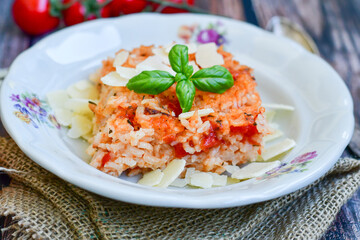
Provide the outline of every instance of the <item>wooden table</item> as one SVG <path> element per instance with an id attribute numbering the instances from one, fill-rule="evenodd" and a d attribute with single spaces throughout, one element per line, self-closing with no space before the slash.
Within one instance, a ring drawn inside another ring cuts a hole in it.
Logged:
<path id="1" fill-rule="evenodd" d="M 330 63 L 342 77 L 349 88 L 353 96 L 355 107 L 355 113 L 359 118 L 360 114 L 360 0 L 354 0 L 251 0 L 197 0 L 196 5 L 201 8 L 213 13 L 230 17 L 241 20 L 246 21 L 264 28 L 269 20 L 272 16 L 285 16 L 302 26 L 315 40 L 320 50 L 322 57 Z M 0 68 L 9 67 L 12 62 L 17 55 L 34 44 L 44 36 L 35 38 L 24 35 L 15 25 L 12 20 L 10 11 L 13 0 L 1 0 L 0 9 Z M 323 239 L 360 239 L 360 191 L 358 191 L 348 203 L 343 206 L 335 221 L 328 230 Z M 9 178 L 0 174 L 0 185 L 8 185 Z M 0 221 L 0 226 L 8 225 L 11 219 L 2 217 Z M 351 151 L 347 149 L 343 152 L 343 156 L 352 156 Z M 0 135 L 5 137 L 6 133 L 0 123 Z M 3 236 L 4 239 L 9 239 L 9 236 Z"/>

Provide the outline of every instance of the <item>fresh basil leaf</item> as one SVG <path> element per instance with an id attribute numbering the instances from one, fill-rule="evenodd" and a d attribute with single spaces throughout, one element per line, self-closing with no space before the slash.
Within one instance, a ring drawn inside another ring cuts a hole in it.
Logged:
<path id="1" fill-rule="evenodd" d="M 181 73 L 177 73 L 175 77 L 175 81 L 178 82 L 189 79 L 185 76 L 185 75 Z"/>
<path id="2" fill-rule="evenodd" d="M 165 71 L 155 70 L 153 71 L 144 71 L 139 74 L 136 76 L 130 79 L 126 86 L 129 90 L 133 90 L 137 93 L 142 93 L 154 95 L 158 94 L 168 89 L 175 82 L 175 78 L 169 73 Z"/>
<path id="3" fill-rule="evenodd" d="M 182 112 L 188 112 L 191 108 L 193 104 L 194 99 L 196 90 L 194 85 L 191 81 L 187 79 L 188 80 L 181 81 L 177 83 L 176 90 L 176 94 L 178 98 L 180 105 L 182 109 Z"/>
<path id="4" fill-rule="evenodd" d="M 177 44 L 173 46 L 169 53 L 169 58 L 170 64 L 173 70 L 178 73 L 184 73 L 185 75 L 185 69 L 188 64 L 188 47 L 184 45 Z"/>
<path id="5" fill-rule="evenodd" d="M 198 71 L 189 79 L 193 81 L 193 82 L 197 89 L 208 92 L 218 93 L 222 93 L 233 86 L 234 85 L 234 81 L 232 76 L 230 72 L 224 67 L 217 65 L 214 66 L 209 68 L 205 68 Z"/>
<path id="6" fill-rule="evenodd" d="M 193 73 L 194 69 L 193 71 L 193 66 L 190 65 L 186 65 L 184 69 L 184 73 L 187 78 L 190 78 Z"/>

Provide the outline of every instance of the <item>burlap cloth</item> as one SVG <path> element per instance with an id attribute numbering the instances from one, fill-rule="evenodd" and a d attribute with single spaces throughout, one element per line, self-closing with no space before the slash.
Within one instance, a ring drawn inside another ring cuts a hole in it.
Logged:
<path id="1" fill-rule="evenodd" d="M 90 193 L 64 181 L 42 168 L 25 156 L 11 139 L 0 138 L 0 167 L 16 170 L 8 173 L 12 176 L 12 183 L 0 192 L 0 215 L 12 215 L 14 222 L 4 230 L 11 232 L 14 239 L 30 238 L 51 239 L 317 239 L 321 237 L 334 219 L 341 207 L 352 195 L 358 189 L 360 182 L 360 162 L 354 159 L 340 159 L 334 167 L 323 177 L 311 185 L 289 195 L 267 202 L 240 207 L 221 209 L 202 210 L 146 207 L 115 201 Z"/>

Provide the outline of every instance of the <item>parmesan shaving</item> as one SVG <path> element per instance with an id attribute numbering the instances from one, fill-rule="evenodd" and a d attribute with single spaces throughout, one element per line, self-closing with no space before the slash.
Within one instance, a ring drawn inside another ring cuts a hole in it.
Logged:
<path id="1" fill-rule="evenodd" d="M 105 76 L 101 78 L 101 80 L 105 85 L 117 87 L 125 87 L 128 82 L 128 79 L 122 77 L 116 72 L 111 72 Z"/>
<path id="2" fill-rule="evenodd" d="M 48 102 L 51 107 L 51 108 L 55 109 L 56 108 L 60 108 L 64 107 L 64 103 L 69 99 L 69 97 L 66 91 L 61 90 L 59 91 L 55 91 L 47 94 L 47 98 Z"/>
<path id="3" fill-rule="evenodd" d="M 278 167 L 281 163 L 280 161 L 275 161 L 273 162 L 264 162 L 258 163 L 260 162 L 249 163 L 249 164 L 233 173 L 231 177 L 234 178 L 242 180 L 243 179 L 247 179 L 251 178 L 258 177 L 273 169 L 274 168 Z"/>
<path id="4" fill-rule="evenodd" d="M 165 188 L 169 186 L 181 173 L 184 169 L 186 162 L 185 160 L 173 160 L 173 161 L 169 163 L 167 167 L 163 170 L 164 175 L 157 187 Z"/>
<path id="5" fill-rule="evenodd" d="M 127 51 L 122 51 L 118 53 L 117 53 L 115 57 L 113 65 L 114 67 L 121 66 L 126 62 L 129 56 L 129 52 Z"/>
<path id="6" fill-rule="evenodd" d="M 184 179 L 176 178 L 170 185 L 170 186 L 179 187 L 184 187 L 188 184 L 187 183 L 186 179 Z"/>
<path id="7" fill-rule="evenodd" d="M 197 63 L 200 67 L 205 68 L 211 67 L 215 65 L 222 65 L 224 64 L 224 60 L 222 55 L 218 53 L 217 52 L 217 47 L 215 43 L 206 43 L 208 44 L 199 45 L 195 56 L 196 60 Z"/>
<path id="8" fill-rule="evenodd" d="M 121 77 L 126 79 L 130 79 L 137 75 L 139 73 L 135 68 L 131 68 L 118 66 L 116 67 L 116 71 L 120 76 Z"/>
<path id="9" fill-rule="evenodd" d="M 284 140 L 269 147 L 265 148 L 261 156 L 263 160 L 267 161 L 268 160 L 289 150 L 296 146 L 296 142 L 293 140 L 288 138 Z"/>
<path id="10" fill-rule="evenodd" d="M 213 184 L 213 179 L 212 175 L 209 174 L 204 172 L 198 172 L 200 173 L 195 173 L 190 176 L 190 184 L 193 186 L 204 188 L 211 188 L 211 187 Z"/>
<path id="11" fill-rule="evenodd" d="M 207 108 L 205 109 L 197 110 L 198 112 L 199 117 L 207 116 L 208 115 L 215 112 L 214 111 L 212 108 Z M 195 111 L 189 111 L 191 112 L 182 113 L 177 117 L 180 119 L 188 119 L 192 117 L 195 113 Z"/>
<path id="12" fill-rule="evenodd" d="M 146 173 L 143 176 L 138 182 L 139 184 L 149 186 L 154 186 L 160 183 L 164 175 L 164 174 L 160 169 L 156 169 L 156 170 Z"/>
<path id="13" fill-rule="evenodd" d="M 276 104 L 271 103 L 267 104 L 262 104 L 263 107 L 273 109 L 282 110 L 293 111 L 296 109 L 292 106 L 283 104 Z"/>

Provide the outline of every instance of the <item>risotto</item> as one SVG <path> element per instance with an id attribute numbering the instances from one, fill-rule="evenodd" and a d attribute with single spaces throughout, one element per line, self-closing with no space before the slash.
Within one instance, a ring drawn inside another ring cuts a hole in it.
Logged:
<path id="1" fill-rule="evenodd" d="M 183 114 L 176 93 L 176 82 L 160 94 L 153 95 L 134 92 L 123 86 L 113 86 L 104 83 L 105 77 L 120 70 L 125 75 L 134 76 L 137 69 L 148 61 L 164 70 L 172 71 L 170 65 L 162 55 L 166 54 L 165 48 L 156 48 L 152 46 L 141 46 L 130 51 L 121 50 L 117 53 L 115 59 L 111 58 L 103 61 L 102 68 L 91 77 L 97 84 L 99 95 L 99 103 L 90 102 L 89 107 L 94 112 L 93 125 L 93 137 L 89 139 L 90 145 L 87 152 L 92 156 L 90 164 L 97 169 L 114 176 L 118 176 L 125 171 L 130 176 L 158 169 L 163 170 L 173 159 L 182 159 L 186 161 L 185 168 L 193 168 L 199 171 L 219 173 L 223 173 L 228 165 L 238 165 L 256 160 L 263 150 L 263 137 L 269 133 L 268 127 L 263 115 L 265 110 L 261 105 L 261 100 L 256 88 L 256 81 L 252 74 L 252 69 L 234 60 L 231 53 L 224 51 L 222 47 L 216 49 L 221 65 L 231 73 L 234 85 L 221 94 L 196 90 L 194 100 L 189 112 Z M 206 56 L 198 56 L 196 51 L 189 50 L 189 63 L 195 69 L 202 69 L 206 64 Z M 158 63 L 154 64 L 155 59 Z"/>

